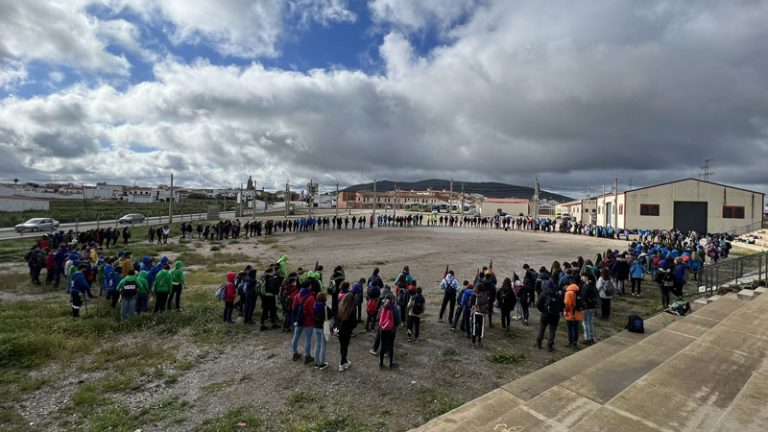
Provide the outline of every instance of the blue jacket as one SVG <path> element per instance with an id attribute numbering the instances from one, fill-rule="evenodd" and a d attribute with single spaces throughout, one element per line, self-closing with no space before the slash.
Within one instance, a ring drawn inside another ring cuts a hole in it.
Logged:
<path id="1" fill-rule="evenodd" d="M 677 265 L 674 270 L 674 276 L 675 282 L 684 284 L 685 282 L 685 271 L 688 267 L 688 265 L 684 263 L 680 263 L 682 264 Z"/>
<path id="2" fill-rule="evenodd" d="M 636 279 L 642 279 L 645 272 L 645 270 L 639 260 L 634 260 L 631 265 L 630 274 L 631 278 Z"/>
<path id="3" fill-rule="evenodd" d="M 469 299 L 470 299 L 474 289 L 468 288 L 466 289 L 465 289 L 461 299 L 460 305 L 464 308 L 468 308 L 469 306 Z"/>
<path id="4" fill-rule="evenodd" d="M 88 291 L 90 287 L 82 271 L 79 271 L 74 274 L 69 289 L 69 293 L 84 293 Z"/>

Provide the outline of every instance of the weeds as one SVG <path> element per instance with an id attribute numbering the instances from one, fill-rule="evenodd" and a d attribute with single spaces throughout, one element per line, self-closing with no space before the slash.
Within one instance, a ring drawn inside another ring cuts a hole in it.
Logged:
<path id="1" fill-rule="evenodd" d="M 461 400 L 452 395 L 449 390 L 433 386 L 424 386 L 417 389 L 419 407 L 425 414 L 426 418 L 433 418 L 439 416 L 456 408 L 462 404 Z"/>
<path id="2" fill-rule="evenodd" d="M 526 359 L 525 354 L 508 351 L 501 348 L 497 348 L 493 353 L 488 355 L 487 360 L 493 363 L 502 364 L 508 365 L 520 363 Z"/>

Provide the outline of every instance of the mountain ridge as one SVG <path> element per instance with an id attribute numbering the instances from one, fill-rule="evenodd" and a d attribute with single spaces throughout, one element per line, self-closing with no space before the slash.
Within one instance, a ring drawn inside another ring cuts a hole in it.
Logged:
<path id="1" fill-rule="evenodd" d="M 453 181 L 454 192 L 461 192 L 463 187 L 465 193 L 475 193 L 480 194 L 488 198 L 518 198 L 531 199 L 534 193 L 534 188 L 497 182 L 471 182 Z M 441 179 L 427 179 L 413 182 L 403 182 L 388 180 L 376 181 L 377 191 L 382 192 L 392 191 L 396 188 L 403 190 L 425 190 L 429 189 L 442 190 L 450 190 L 450 181 Z M 552 200 L 560 202 L 572 201 L 572 198 L 562 195 L 541 190 L 540 195 L 540 199 Z M 347 187 L 342 191 L 350 191 L 373 190 L 373 183 L 364 183 Z"/>

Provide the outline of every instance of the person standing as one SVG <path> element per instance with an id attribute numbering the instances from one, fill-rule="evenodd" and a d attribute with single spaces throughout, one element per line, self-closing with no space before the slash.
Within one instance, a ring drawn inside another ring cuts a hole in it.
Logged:
<path id="1" fill-rule="evenodd" d="M 157 275 L 152 290 L 155 297 L 155 302 L 154 313 L 166 310 L 166 305 L 169 294 L 172 289 L 172 279 L 169 265 L 165 264 L 162 270 Z"/>
<path id="2" fill-rule="evenodd" d="M 416 287 L 416 294 L 411 297 L 407 306 L 408 320 L 407 326 L 408 342 L 418 342 L 420 331 L 420 318 L 425 308 L 425 299 L 422 294 L 422 287 Z"/>
<path id="3" fill-rule="evenodd" d="M 254 325 L 253 316 L 256 306 L 256 302 L 261 288 L 257 279 L 257 271 L 252 268 L 248 270 L 244 288 L 245 294 L 244 324 Z"/>
<path id="4" fill-rule="evenodd" d="M 303 287 L 293 296 L 292 307 L 292 320 L 294 328 L 294 333 L 291 344 L 292 352 L 292 360 L 296 361 L 300 360 L 302 356 L 298 351 L 298 344 L 303 332 L 305 337 L 304 362 L 306 365 L 315 361 L 311 354 L 311 346 L 314 323 L 314 307 L 315 299 L 312 292 L 308 288 Z"/>
<path id="5" fill-rule="evenodd" d="M 336 266 L 333 271 L 328 289 L 328 293 L 331 298 L 331 305 L 332 315 L 335 317 L 338 312 L 339 303 L 338 298 L 340 292 L 340 288 L 341 284 L 345 281 L 345 274 L 342 266 Z"/>
<path id="6" fill-rule="evenodd" d="M 395 296 L 391 293 L 385 296 L 378 316 L 380 341 L 381 344 L 379 352 L 379 368 L 384 369 L 384 357 L 387 353 L 389 357 L 389 368 L 394 370 L 397 366 L 394 362 L 394 343 L 396 335 L 396 331 L 400 324 L 399 308 L 395 304 Z M 376 354 L 375 349 L 371 353 Z"/>
<path id="7" fill-rule="evenodd" d="M 626 259 L 626 254 L 620 254 L 615 260 L 611 268 L 611 272 L 615 278 L 617 287 L 618 295 L 623 296 L 625 292 L 625 285 L 626 281 L 629 277 L 629 272 L 630 268 L 628 263 Z"/>
<path id="8" fill-rule="evenodd" d="M 450 270 L 440 284 L 440 289 L 444 292 L 441 308 L 439 314 L 439 322 L 443 322 L 444 314 L 448 305 L 450 305 L 448 312 L 448 317 L 449 323 L 452 327 L 457 294 L 460 288 L 459 284 L 455 277 L 454 271 Z"/>
<path id="9" fill-rule="evenodd" d="M 325 359 L 326 355 L 326 347 L 327 343 L 326 336 L 324 329 L 325 322 L 331 318 L 331 309 L 326 305 L 327 297 L 325 293 L 318 293 L 313 310 L 313 321 L 314 319 L 313 333 L 315 342 L 314 357 L 315 367 L 320 370 L 326 369 L 329 366 Z"/>
<path id="10" fill-rule="evenodd" d="M 277 323 L 277 296 L 280 290 L 279 281 L 278 277 L 273 274 L 275 268 L 272 267 L 268 268 L 263 277 L 263 289 L 261 293 L 262 307 L 260 332 L 267 330 L 266 322 L 267 318 L 271 319 L 272 325 L 271 329 L 276 329 L 280 327 Z"/>
<path id="11" fill-rule="evenodd" d="M 579 325 L 583 318 L 584 302 L 583 297 L 577 284 L 571 284 L 566 287 L 564 303 L 564 318 L 566 319 L 568 335 L 568 346 L 574 348 L 574 349 L 578 347 L 578 343 Z"/>
<path id="12" fill-rule="evenodd" d="M 500 289 L 498 294 L 499 298 L 499 304 L 501 312 L 501 324 L 503 329 L 509 331 L 511 327 L 511 312 L 514 308 L 517 302 L 517 298 L 513 288 L 511 279 L 507 277 L 503 280 L 501 289 Z"/>
<path id="13" fill-rule="evenodd" d="M 338 315 L 336 321 L 336 327 L 339 329 L 338 334 L 340 345 L 340 351 L 341 359 L 339 367 L 339 371 L 345 371 L 353 364 L 348 359 L 348 354 L 352 333 L 358 322 L 355 313 L 355 297 L 350 295 L 345 295 L 342 300 L 339 309 Z"/>
<path id="14" fill-rule="evenodd" d="M 85 274 L 88 270 L 88 265 L 83 264 L 78 267 L 78 271 L 74 274 L 68 288 L 71 298 L 72 314 L 73 318 L 78 318 L 80 309 L 82 305 L 82 296 L 88 291 L 89 287 Z"/>
<path id="15" fill-rule="evenodd" d="M 563 308 L 562 300 L 556 291 L 554 281 L 550 279 L 543 284 L 542 291 L 537 301 L 536 306 L 540 313 L 540 323 L 538 335 L 536 341 L 536 346 L 541 350 L 545 330 L 549 328 L 548 347 L 548 351 L 552 352 L 554 349 L 554 344 L 557 328 Z"/>
<path id="16" fill-rule="evenodd" d="M 601 318 L 605 320 L 609 319 L 610 315 L 612 297 L 615 293 L 615 288 L 613 284 L 609 270 L 605 267 L 601 269 L 601 275 L 596 284 L 601 302 Z"/>
<path id="17" fill-rule="evenodd" d="M 176 261 L 174 264 L 174 268 L 171 272 L 171 276 L 172 288 L 171 294 L 168 298 L 168 310 L 170 310 L 172 303 L 175 298 L 175 310 L 181 312 L 180 303 L 180 299 L 184 283 L 185 283 L 184 272 L 182 268 L 184 265 L 182 261 Z"/>
<path id="18" fill-rule="evenodd" d="M 125 321 L 133 317 L 136 312 L 136 301 L 140 283 L 133 269 L 130 269 L 125 277 L 120 282 L 117 287 L 117 292 L 119 293 L 121 301 L 121 321 Z"/>
<path id="19" fill-rule="evenodd" d="M 473 347 L 480 348 L 482 347 L 482 339 L 484 336 L 485 318 L 488 313 L 489 305 L 490 302 L 488 290 L 484 282 L 480 282 L 472 294 L 470 299 L 471 329 L 471 335 Z"/>
<path id="20" fill-rule="evenodd" d="M 233 272 L 228 272 L 226 276 L 226 281 L 224 291 L 224 302 L 225 306 L 223 316 L 223 322 L 230 324 L 234 324 L 232 319 L 232 315 L 234 308 L 234 303 L 236 296 L 236 289 L 234 281 L 237 275 Z"/>
<path id="21" fill-rule="evenodd" d="M 137 315 L 148 311 L 149 284 L 147 278 L 148 272 L 144 270 L 141 270 L 137 278 L 139 285 L 137 293 L 136 304 L 136 309 Z"/>
<path id="22" fill-rule="evenodd" d="M 640 298 L 641 288 L 641 283 L 644 277 L 645 269 L 643 265 L 639 259 L 634 259 L 630 267 L 631 287 L 631 293 L 633 297 Z"/>
<path id="23" fill-rule="evenodd" d="M 583 273 L 581 277 L 582 278 L 583 294 L 585 304 L 582 323 L 583 325 L 585 336 L 585 345 L 591 345 L 595 343 L 595 334 L 594 319 L 600 300 L 598 291 L 591 273 Z"/>

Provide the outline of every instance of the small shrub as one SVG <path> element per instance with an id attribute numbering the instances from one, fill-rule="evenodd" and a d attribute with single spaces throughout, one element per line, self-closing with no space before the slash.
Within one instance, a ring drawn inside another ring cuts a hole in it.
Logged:
<path id="1" fill-rule="evenodd" d="M 313 396 L 309 394 L 302 391 L 293 393 L 289 396 L 287 400 L 287 404 L 290 408 L 294 408 L 307 405 L 314 403 L 317 399 Z"/>
<path id="2" fill-rule="evenodd" d="M 488 360 L 493 363 L 502 364 L 516 364 L 521 362 L 525 360 L 526 358 L 525 354 L 508 351 L 500 348 L 497 348 L 493 353 L 488 356 Z"/>
<path id="3" fill-rule="evenodd" d="M 456 349 L 450 347 L 445 349 L 442 352 L 442 356 L 445 357 L 453 357 L 457 355 L 458 355 L 458 353 Z"/>

